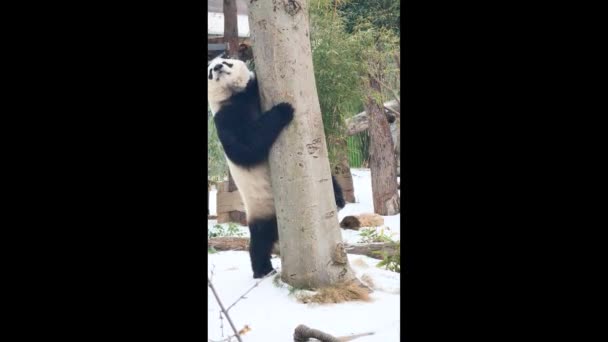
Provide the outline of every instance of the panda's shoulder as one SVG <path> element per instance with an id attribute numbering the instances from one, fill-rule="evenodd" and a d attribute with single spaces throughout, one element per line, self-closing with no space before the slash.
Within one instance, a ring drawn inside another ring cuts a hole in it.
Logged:
<path id="1" fill-rule="evenodd" d="M 258 84 L 256 78 L 252 77 L 248 82 L 246 88 L 241 92 L 233 96 L 233 102 L 256 102 L 259 97 L 259 93 Z"/>

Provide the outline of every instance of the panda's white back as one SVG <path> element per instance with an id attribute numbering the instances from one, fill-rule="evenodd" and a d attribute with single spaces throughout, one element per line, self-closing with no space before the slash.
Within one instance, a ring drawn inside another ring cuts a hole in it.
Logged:
<path id="1" fill-rule="evenodd" d="M 236 165 L 226 158 L 230 171 L 244 203 L 248 221 L 258 218 L 268 218 L 275 215 L 275 211 L 274 200 L 272 194 L 269 165 L 267 161 L 253 167 L 246 169 Z"/>

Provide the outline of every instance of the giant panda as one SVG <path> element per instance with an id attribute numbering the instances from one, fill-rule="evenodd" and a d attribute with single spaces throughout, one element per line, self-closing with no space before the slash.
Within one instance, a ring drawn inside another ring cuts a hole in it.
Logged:
<path id="1" fill-rule="evenodd" d="M 268 158 L 271 147 L 281 132 L 293 119 L 294 108 L 289 103 L 279 103 L 263 114 L 261 108 L 257 81 L 254 75 L 243 61 L 218 57 L 210 62 L 207 70 L 208 84 L 208 99 L 218 136 L 224 150 L 229 168 L 241 195 L 245 207 L 250 233 L 250 246 L 249 251 L 254 278 L 260 278 L 274 271 L 271 262 L 271 252 L 274 245 L 278 240 L 278 229 L 270 178 Z M 332 175 L 335 200 L 338 210 L 342 209 L 345 205 L 341 188 Z"/>

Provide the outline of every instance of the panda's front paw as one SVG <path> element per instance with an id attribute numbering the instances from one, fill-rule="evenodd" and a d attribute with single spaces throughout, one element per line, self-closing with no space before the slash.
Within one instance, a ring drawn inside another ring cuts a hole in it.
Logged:
<path id="1" fill-rule="evenodd" d="M 291 122 L 294 116 L 294 109 L 292 105 L 288 103 L 283 102 L 276 105 L 274 108 L 279 114 L 280 120 L 286 124 L 287 124 Z"/>

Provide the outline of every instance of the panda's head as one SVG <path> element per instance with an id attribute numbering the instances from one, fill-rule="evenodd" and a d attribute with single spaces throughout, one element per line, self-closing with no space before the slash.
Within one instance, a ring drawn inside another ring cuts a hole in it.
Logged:
<path id="1" fill-rule="evenodd" d="M 227 59 L 219 57 L 212 60 L 207 68 L 208 88 L 208 97 L 212 112 L 215 113 L 219 108 L 220 103 L 236 93 L 243 91 L 246 87 L 250 79 L 254 77 L 254 73 L 249 70 L 243 61 L 235 59 Z"/>

